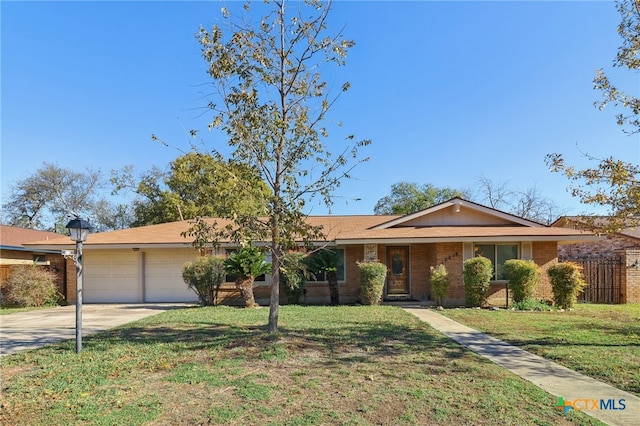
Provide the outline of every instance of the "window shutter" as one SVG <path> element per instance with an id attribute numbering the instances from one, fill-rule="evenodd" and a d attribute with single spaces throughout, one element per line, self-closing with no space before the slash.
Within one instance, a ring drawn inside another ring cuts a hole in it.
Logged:
<path id="1" fill-rule="evenodd" d="M 532 260 L 533 257 L 532 252 L 532 242 L 522 242 L 521 245 L 521 258 L 525 260 Z"/>

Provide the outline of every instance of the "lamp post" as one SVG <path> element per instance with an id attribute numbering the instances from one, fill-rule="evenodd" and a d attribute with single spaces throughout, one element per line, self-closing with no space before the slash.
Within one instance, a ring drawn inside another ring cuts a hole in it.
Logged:
<path id="1" fill-rule="evenodd" d="M 92 228 L 88 222 L 79 218 L 75 218 L 69 222 L 65 228 L 69 229 L 71 239 L 76 242 L 76 253 L 74 257 L 74 262 L 76 266 L 76 274 L 77 278 L 76 283 L 76 353 L 80 353 L 82 349 L 82 297 L 83 275 L 82 243 L 87 239 L 89 233 Z"/>

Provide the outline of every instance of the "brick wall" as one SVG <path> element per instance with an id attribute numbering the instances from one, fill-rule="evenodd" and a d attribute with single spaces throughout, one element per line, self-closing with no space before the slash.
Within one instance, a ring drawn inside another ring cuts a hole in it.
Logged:
<path id="1" fill-rule="evenodd" d="M 534 262 L 542 269 L 541 280 L 534 293 L 535 299 L 552 300 L 552 289 L 550 280 L 547 273 L 547 269 L 558 262 L 557 256 L 558 250 L 558 246 L 557 242 L 534 242 L 532 246 Z"/>
<path id="2" fill-rule="evenodd" d="M 636 249 L 637 250 L 627 250 L 621 253 L 623 262 L 622 262 L 624 270 L 622 276 L 622 287 L 621 291 L 622 295 L 622 303 L 640 303 L 640 250 Z"/>
<path id="3" fill-rule="evenodd" d="M 610 257 L 616 253 L 624 250 L 635 249 L 640 250 L 640 243 L 637 239 L 630 238 L 620 234 L 613 234 L 602 236 L 598 241 L 576 244 L 559 245 L 558 250 L 558 257 L 560 261 L 591 258 Z"/>
<path id="4" fill-rule="evenodd" d="M 77 281 L 76 268 L 73 259 L 66 259 L 66 294 L 66 298 L 67 302 L 72 303 L 76 303 L 76 285 Z"/>
<path id="5" fill-rule="evenodd" d="M 463 243 L 438 243 L 434 245 L 436 255 L 435 262 L 432 266 L 443 263 L 447 269 L 449 280 L 449 289 L 447 298 L 445 300 L 445 304 L 457 304 L 464 303 L 464 283 L 462 274 L 463 266 Z"/>

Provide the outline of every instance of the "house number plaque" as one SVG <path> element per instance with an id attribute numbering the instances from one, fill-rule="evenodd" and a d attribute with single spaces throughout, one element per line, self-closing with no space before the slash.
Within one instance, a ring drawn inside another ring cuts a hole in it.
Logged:
<path id="1" fill-rule="evenodd" d="M 377 246 L 377 244 L 364 244 L 364 260 L 367 261 L 373 261 L 378 259 Z"/>

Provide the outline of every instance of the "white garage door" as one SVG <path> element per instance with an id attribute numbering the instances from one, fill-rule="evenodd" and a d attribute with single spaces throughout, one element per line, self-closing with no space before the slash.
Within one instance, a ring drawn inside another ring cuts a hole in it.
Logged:
<path id="1" fill-rule="evenodd" d="M 182 272 L 184 264 L 188 261 L 193 261 L 196 257 L 196 251 L 191 249 L 181 250 L 177 249 L 169 250 L 150 250 L 145 253 L 145 302 L 197 302 L 197 296 L 192 290 L 187 287 L 182 278 Z"/>
<path id="2" fill-rule="evenodd" d="M 83 301 L 89 303 L 142 303 L 142 292 L 138 282 L 138 254 L 130 250 L 88 251 L 84 251 L 84 277 L 83 286 L 84 290 Z"/>

